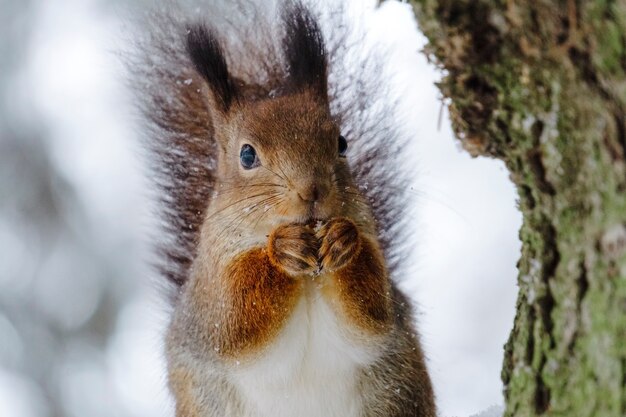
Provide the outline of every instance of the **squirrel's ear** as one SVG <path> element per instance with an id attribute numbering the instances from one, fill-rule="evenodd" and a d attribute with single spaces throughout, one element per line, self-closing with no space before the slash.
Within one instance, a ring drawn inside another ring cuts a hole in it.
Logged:
<path id="1" fill-rule="evenodd" d="M 289 83 L 291 87 L 297 90 L 310 89 L 317 93 L 325 102 L 327 98 L 327 56 L 321 31 L 316 20 L 306 8 L 297 1 L 288 6 L 283 15 L 283 21 L 285 28 L 285 33 L 282 43 L 288 69 Z"/>
<path id="2" fill-rule="evenodd" d="M 196 70 L 205 80 L 208 84 L 212 93 L 217 107 L 224 113 L 227 113 L 233 103 L 238 100 L 238 93 L 237 88 L 229 73 L 224 54 L 217 38 L 213 31 L 200 23 L 188 29 L 187 38 L 187 51 L 192 62 Z"/>

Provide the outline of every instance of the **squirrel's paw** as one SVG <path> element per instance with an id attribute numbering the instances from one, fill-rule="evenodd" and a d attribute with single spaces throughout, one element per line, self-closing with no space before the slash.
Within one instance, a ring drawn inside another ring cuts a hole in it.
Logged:
<path id="1" fill-rule="evenodd" d="M 306 226 L 295 224 L 278 226 L 271 234 L 268 241 L 268 250 L 270 259 L 272 263 L 281 268 L 290 275 L 298 275 L 314 273 L 318 270 L 318 255 L 319 241 L 312 229 Z"/>
<path id="2" fill-rule="evenodd" d="M 360 239 L 359 232 L 355 224 L 351 220 L 344 218 L 336 218 L 330 220 L 318 230 L 317 235 L 321 242 L 319 253 L 322 270 L 337 270 L 347 265 L 357 254 L 360 249 Z"/>

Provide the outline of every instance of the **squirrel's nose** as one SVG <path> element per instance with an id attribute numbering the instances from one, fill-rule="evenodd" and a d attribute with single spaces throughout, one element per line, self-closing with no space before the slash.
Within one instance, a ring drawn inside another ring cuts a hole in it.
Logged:
<path id="1" fill-rule="evenodd" d="M 301 200 L 308 202 L 318 202 L 324 199 L 328 195 L 329 191 L 329 187 L 325 186 L 321 184 L 310 184 L 310 185 L 303 187 L 302 186 L 298 192 L 298 195 Z"/>

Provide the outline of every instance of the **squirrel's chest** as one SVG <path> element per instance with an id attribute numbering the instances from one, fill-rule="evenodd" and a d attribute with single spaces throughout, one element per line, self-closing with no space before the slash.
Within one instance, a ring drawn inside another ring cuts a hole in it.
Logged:
<path id="1" fill-rule="evenodd" d="M 364 368 L 375 359 L 375 353 L 355 341 L 349 336 L 350 331 L 319 292 L 313 291 L 302 297 L 284 329 L 273 343 L 253 364 L 241 365 L 234 375 L 234 383 L 239 388 L 247 412 L 246 417 L 356 417 L 361 415 L 361 399 L 358 388 L 359 379 Z"/>

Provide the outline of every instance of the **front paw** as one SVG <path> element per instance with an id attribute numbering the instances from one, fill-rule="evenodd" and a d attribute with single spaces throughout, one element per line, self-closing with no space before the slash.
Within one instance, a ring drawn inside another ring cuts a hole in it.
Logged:
<path id="1" fill-rule="evenodd" d="M 318 230 L 317 235 L 321 242 L 319 256 L 322 269 L 329 270 L 337 270 L 349 264 L 359 252 L 361 243 L 358 229 L 352 221 L 346 218 L 335 218 L 328 222 Z"/>
<path id="2" fill-rule="evenodd" d="M 290 275 L 312 274 L 318 270 L 318 259 L 319 241 L 314 232 L 310 227 L 296 224 L 289 224 L 277 227 L 271 234 L 268 241 L 268 250 L 270 259 L 274 265 L 282 269 Z"/>

